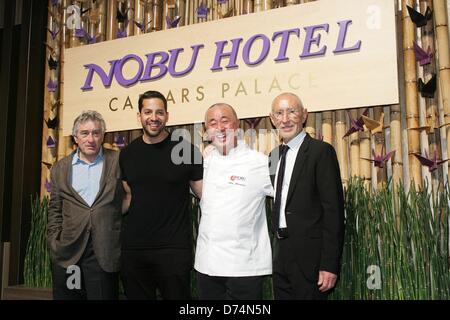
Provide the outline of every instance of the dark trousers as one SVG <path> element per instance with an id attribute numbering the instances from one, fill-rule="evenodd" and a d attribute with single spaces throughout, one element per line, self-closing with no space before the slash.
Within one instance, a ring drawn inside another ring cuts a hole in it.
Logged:
<path id="1" fill-rule="evenodd" d="M 234 277 L 225 277 L 211 276 L 197 272 L 197 280 L 198 296 L 200 300 L 262 300 L 262 293 L 264 276 Z"/>
<path id="2" fill-rule="evenodd" d="M 317 283 L 318 281 L 318 274 L 316 279 L 307 279 L 295 259 L 294 250 L 286 239 L 274 239 L 273 279 L 274 298 L 277 300 L 327 300 L 327 294 L 319 291 Z"/>
<path id="3" fill-rule="evenodd" d="M 118 300 L 118 273 L 113 273 L 105 272 L 99 265 L 94 253 L 91 241 L 89 241 L 84 253 L 78 262 L 74 267 L 66 269 L 54 263 L 52 265 L 53 295 L 54 300 Z"/>
<path id="4" fill-rule="evenodd" d="M 155 300 L 158 298 L 157 291 L 159 291 L 162 299 L 169 300 L 189 300 L 191 297 L 191 288 L 190 273 L 192 266 L 192 254 L 191 249 L 148 249 L 143 250 L 122 250 L 122 281 L 127 299 L 134 300 Z"/>

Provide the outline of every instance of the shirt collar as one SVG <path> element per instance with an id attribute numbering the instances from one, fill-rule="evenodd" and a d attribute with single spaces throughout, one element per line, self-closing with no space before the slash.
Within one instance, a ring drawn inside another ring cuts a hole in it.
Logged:
<path id="1" fill-rule="evenodd" d="M 79 149 L 78 147 L 73 156 L 72 163 L 72 165 L 79 164 L 77 163 L 82 163 L 87 164 L 84 160 L 80 159 L 79 154 Z M 94 162 L 89 165 L 91 165 L 96 164 L 103 160 L 104 156 L 103 152 L 103 148 L 100 148 L 100 150 Z"/>
<path id="2" fill-rule="evenodd" d="M 303 129 L 299 134 L 288 142 L 287 145 L 290 149 L 290 150 L 297 151 L 300 147 L 306 136 L 306 133 Z"/>
<path id="3" fill-rule="evenodd" d="M 237 141 L 237 145 L 229 151 L 227 155 L 222 155 L 215 147 L 214 150 L 212 152 L 218 156 L 223 157 L 227 157 L 232 156 L 238 153 L 242 150 L 246 148 L 247 144 L 246 146 L 245 140 L 239 139 Z"/>

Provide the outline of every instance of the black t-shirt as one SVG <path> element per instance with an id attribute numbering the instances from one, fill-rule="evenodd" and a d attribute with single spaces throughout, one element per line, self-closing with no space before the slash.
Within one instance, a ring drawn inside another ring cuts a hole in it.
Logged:
<path id="1" fill-rule="evenodd" d="M 123 231 L 122 239 L 122 248 L 128 249 L 181 248 L 192 248 L 192 221 L 189 207 L 189 181 L 201 180 L 203 176 L 202 156 L 197 148 L 184 140 L 172 141 L 170 135 L 160 143 L 152 144 L 146 144 L 140 136 L 120 152 L 120 166 L 123 180 L 127 182 L 131 189 L 132 197 L 126 224 Z"/>

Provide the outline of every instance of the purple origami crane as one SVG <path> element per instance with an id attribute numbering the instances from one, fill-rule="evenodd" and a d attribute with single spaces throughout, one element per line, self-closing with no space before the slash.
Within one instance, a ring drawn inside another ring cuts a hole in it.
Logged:
<path id="1" fill-rule="evenodd" d="M 349 130 L 347 131 L 343 137 L 344 138 L 355 132 L 362 131 L 364 131 L 364 122 L 362 116 L 360 116 L 357 120 L 353 119 L 349 111 L 347 111 L 351 124 L 351 126 Z M 362 115 L 367 116 L 368 114 L 368 108 L 366 108 Z"/>
<path id="2" fill-rule="evenodd" d="M 197 8 L 196 13 L 197 11 L 197 17 L 200 18 L 206 18 L 208 13 L 208 8 L 204 3 L 200 3 L 202 4 L 198 7 Z"/>
<path id="3" fill-rule="evenodd" d="M 437 150 L 434 150 L 434 153 L 433 158 L 429 158 L 428 155 L 428 154 L 425 150 L 425 157 L 423 157 L 422 155 L 415 153 L 412 154 L 417 157 L 421 164 L 428 167 L 430 173 L 434 171 L 438 168 L 438 166 L 444 163 L 450 159 L 442 160 L 438 160 L 437 157 Z"/>
<path id="4" fill-rule="evenodd" d="M 119 30 L 121 29 L 117 30 L 116 38 L 123 38 L 127 37 L 127 33 L 126 30 Z"/>
<path id="5" fill-rule="evenodd" d="M 46 146 L 49 148 L 55 148 L 56 144 L 55 140 L 50 136 L 49 136 L 46 142 Z"/>
<path id="6" fill-rule="evenodd" d="M 218 2 L 217 0 L 218 4 L 224 4 L 229 1 L 227 0 L 218 0 Z"/>
<path id="7" fill-rule="evenodd" d="M 114 143 L 117 147 L 121 149 L 121 148 L 125 147 L 125 137 L 122 135 L 120 134 L 116 136 L 114 140 L 115 140 Z"/>
<path id="8" fill-rule="evenodd" d="M 146 31 L 146 27 L 152 22 L 150 21 L 146 24 L 142 22 L 135 20 L 133 20 L 134 23 L 138 28 L 141 32 L 145 32 Z"/>
<path id="9" fill-rule="evenodd" d="M 53 28 L 53 30 L 48 29 L 48 31 L 50 34 L 52 38 L 52 40 L 55 40 L 59 32 L 59 28 Z"/>
<path id="10" fill-rule="evenodd" d="M 181 16 L 176 16 L 173 20 L 168 16 L 166 16 L 166 18 L 167 28 L 169 29 L 177 27 L 178 24 L 181 18 Z"/>
<path id="11" fill-rule="evenodd" d="M 85 29 L 81 28 L 77 29 L 75 29 L 75 37 L 86 40 L 87 43 L 90 44 L 96 43 L 97 38 L 96 36 L 92 37 Z"/>
<path id="12" fill-rule="evenodd" d="M 51 5 L 53 6 L 57 6 L 59 4 L 59 0 L 51 0 Z"/>
<path id="13" fill-rule="evenodd" d="M 260 122 L 262 118 L 253 118 L 249 119 L 245 119 L 244 121 L 249 125 L 251 129 L 254 129 Z"/>
<path id="14" fill-rule="evenodd" d="M 395 152 L 395 150 L 393 150 L 385 155 L 383 156 L 384 151 L 384 147 L 383 145 L 381 152 L 382 153 L 378 155 L 376 154 L 374 149 L 372 149 L 372 151 L 373 159 L 361 158 L 372 162 L 373 162 L 376 167 L 380 168 L 384 168 L 385 163 L 390 159 Z"/>
<path id="15" fill-rule="evenodd" d="M 58 84 L 57 86 L 57 81 L 52 81 L 54 80 L 50 79 L 48 81 L 47 87 L 49 92 L 55 92 L 57 88 Z"/>
<path id="16" fill-rule="evenodd" d="M 45 183 L 45 189 L 49 194 L 51 191 L 52 187 L 51 182 L 49 182 L 46 178 Z"/>
<path id="17" fill-rule="evenodd" d="M 427 51 L 425 51 L 415 42 L 413 42 L 414 49 L 416 57 L 416 61 L 418 61 L 420 66 L 430 64 L 433 54 L 430 46 L 429 45 Z"/>

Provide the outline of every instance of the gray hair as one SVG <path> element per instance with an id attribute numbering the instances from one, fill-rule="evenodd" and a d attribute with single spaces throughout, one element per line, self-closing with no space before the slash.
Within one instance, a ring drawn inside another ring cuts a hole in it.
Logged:
<path id="1" fill-rule="evenodd" d="M 76 137 L 80 124 L 84 123 L 87 121 L 99 122 L 101 127 L 102 134 L 106 133 L 106 124 L 102 116 L 99 112 L 91 110 L 87 110 L 89 111 L 83 111 L 74 121 L 72 132 L 72 135 Z"/>

